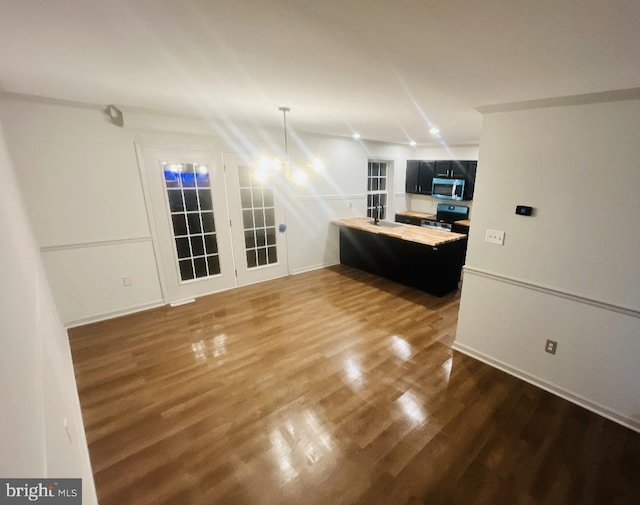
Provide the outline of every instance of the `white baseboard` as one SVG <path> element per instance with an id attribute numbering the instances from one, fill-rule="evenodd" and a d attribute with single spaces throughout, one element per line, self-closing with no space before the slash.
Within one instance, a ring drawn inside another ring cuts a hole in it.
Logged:
<path id="1" fill-rule="evenodd" d="M 165 301 L 159 300 L 149 303 L 135 306 L 111 312 L 100 314 L 63 323 L 66 329 L 72 328 L 123 316 L 159 307 L 165 305 Z"/>
<path id="2" fill-rule="evenodd" d="M 573 403 L 628 428 L 640 433 L 640 421 L 629 417 L 619 412 L 610 409 L 602 405 L 592 401 L 580 395 L 573 393 L 526 372 L 487 355 L 463 344 L 454 341 L 452 348 L 460 352 L 500 370 Z"/>
<path id="3" fill-rule="evenodd" d="M 315 265 L 304 267 L 297 269 L 295 269 L 291 271 L 291 275 L 297 275 L 303 273 L 321 269 L 340 264 L 339 260 L 337 262 L 317 264 Z"/>

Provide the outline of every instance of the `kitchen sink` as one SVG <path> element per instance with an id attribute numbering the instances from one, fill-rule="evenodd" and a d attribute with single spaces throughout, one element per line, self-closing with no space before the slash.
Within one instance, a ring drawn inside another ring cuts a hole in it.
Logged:
<path id="1" fill-rule="evenodd" d="M 372 221 L 368 224 L 371 224 L 375 226 L 378 226 L 390 228 L 395 228 L 404 226 L 404 224 L 400 223 L 391 222 L 385 221 L 379 221 L 376 225 L 375 221 Z"/>

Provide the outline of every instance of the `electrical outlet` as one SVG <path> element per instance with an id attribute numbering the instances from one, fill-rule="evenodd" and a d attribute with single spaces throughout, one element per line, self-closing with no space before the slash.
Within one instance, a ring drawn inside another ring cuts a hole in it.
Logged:
<path id="1" fill-rule="evenodd" d="M 486 242 L 498 245 L 503 245 L 504 243 L 505 232 L 498 230 L 487 229 L 485 239 Z"/>
<path id="2" fill-rule="evenodd" d="M 557 341 L 552 341 L 554 340 L 547 339 L 545 346 L 545 352 L 555 355 L 556 354 L 557 346 Z"/>
<path id="3" fill-rule="evenodd" d="M 131 287 L 132 285 L 132 281 L 131 277 L 123 277 L 122 280 L 123 286 L 126 287 Z"/>

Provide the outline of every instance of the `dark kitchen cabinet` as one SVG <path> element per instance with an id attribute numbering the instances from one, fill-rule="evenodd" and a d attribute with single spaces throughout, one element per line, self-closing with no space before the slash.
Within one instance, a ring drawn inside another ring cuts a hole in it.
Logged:
<path id="1" fill-rule="evenodd" d="M 475 186 L 476 175 L 477 167 L 477 161 L 472 160 L 468 161 L 465 161 L 465 175 L 464 177 L 465 181 L 464 200 L 472 200 L 474 192 Z"/>
<path id="2" fill-rule="evenodd" d="M 434 176 L 434 161 L 408 160 L 407 162 L 405 192 L 407 193 L 422 194 L 431 194 L 432 180 Z"/>
<path id="3" fill-rule="evenodd" d="M 435 171 L 434 176 L 437 177 L 446 178 L 450 177 L 451 164 L 451 160 L 439 160 L 434 162 L 435 166 Z"/>
<path id="4" fill-rule="evenodd" d="M 406 193 L 423 194 L 431 195 L 431 190 L 433 177 L 461 179 L 465 180 L 464 200 L 471 200 L 474 194 L 477 165 L 477 161 L 473 160 L 407 160 L 406 187 Z"/>

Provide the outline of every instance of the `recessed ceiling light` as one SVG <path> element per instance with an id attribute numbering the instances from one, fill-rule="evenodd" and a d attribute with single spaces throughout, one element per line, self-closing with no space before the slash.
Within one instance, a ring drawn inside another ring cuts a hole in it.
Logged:
<path id="1" fill-rule="evenodd" d="M 435 127 L 437 126 L 432 126 L 429 131 L 430 134 L 434 136 L 437 136 L 440 132 L 439 128 Z"/>
<path id="2" fill-rule="evenodd" d="M 361 135 L 357 132 L 356 131 L 353 135 L 353 138 L 357 140 L 361 138 Z"/>
<path id="3" fill-rule="evenodd" d="M 417 145 L 416 141 L 412 140 L 409 143 L 412 147 Z"/>

